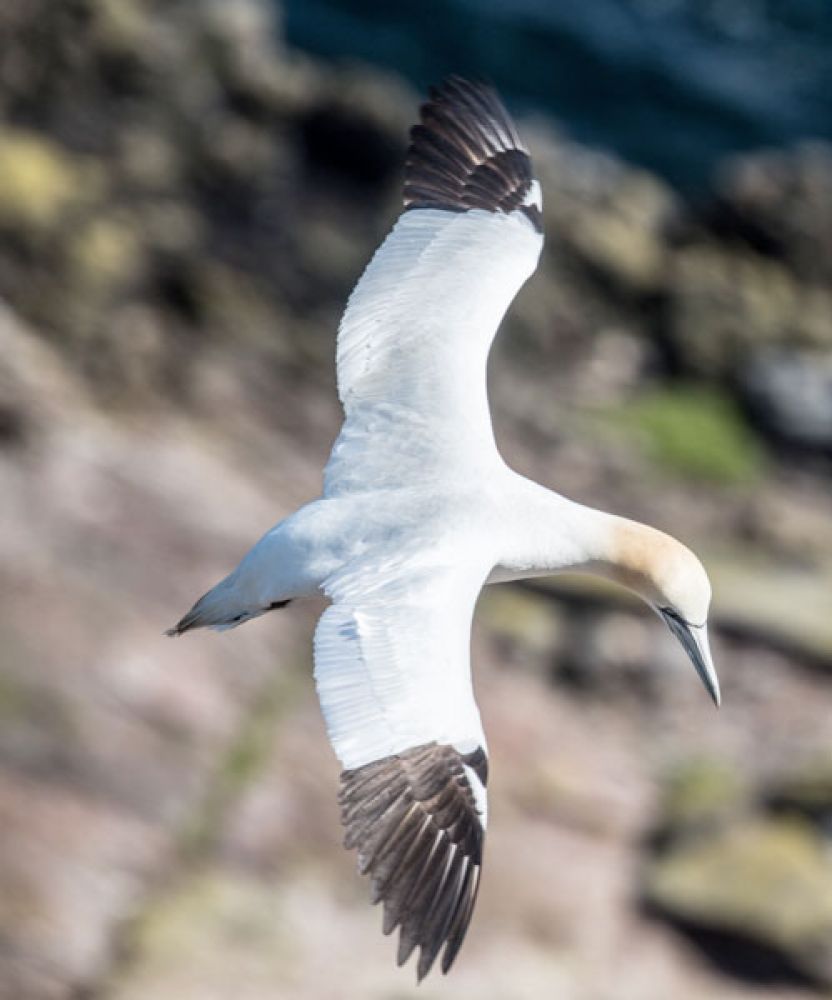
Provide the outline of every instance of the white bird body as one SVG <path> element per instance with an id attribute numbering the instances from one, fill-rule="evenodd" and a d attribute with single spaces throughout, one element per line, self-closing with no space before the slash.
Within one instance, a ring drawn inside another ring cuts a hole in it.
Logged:
<path id="1" fill-rule="evenodd" d="M 351 296 L 339 329 L 337 356 L 338 389 L 346 417 L 325 469 L 323 495 L 276 525 L 246 555 L 236 569 L 195 604 L 171 632 L 175 635 L 196 627 L 228 628 L 299 598 L 322 593 L 331 599 L 315 633 L 315 679 L 331 743 L 343 766 L 341 798 L 347 845 L 359 847 L 359 868 L 373 876 L 374 901 L 385 901 L 385 932 L 400 924 L 400 963 L 418 946 L 420 979 L 443 950 L 442 969 L 447 971 L 460 948 L 476 898 L 486 820 L 487 747 L 471 684 L 469 625 L 483 584 L 577 569 L 611 576 L 648 599 L 683 641 L 715 698 L 719 694 L 703 633 L 710 590 L 699 562 L 683 545 L 652 529 L 575 503 L 519 475 L 505 464 L 495 445 L 487 397 L 486 367 L 491 341 L 512 299 L 535 268 L 543 245 L 540 192 L 527 154 L 497 96 L 488 88 L 451 79 L 422 110 L 422 125 L 414 127 L 405 185 L 406 210 L 371 261 Z"/>
<path id="2" fill-rule="evenodd" d="M 241 623 L 230 620 L 242 613 L 246 621 L 285 601 L 324 594 L 327 578 L 357 559 L 404 562 L 405 554 L 416 560 L 431 552 L 455 563 L 471 561 L 484 566 L 483 584 L 498 583 L 578 569 L 603 558 L 605 540 L 619 518 L 574 502 L 514 472 L 499 457 L 484 480 L 482 467 L 466 482 L 416 487 L 388 487 L 324 496 L 304 506 L 274 526 L 248 552 L 235 570 L 205 597 L 218 591 L 217 620 L 201 623 L 218 629 Z"/>

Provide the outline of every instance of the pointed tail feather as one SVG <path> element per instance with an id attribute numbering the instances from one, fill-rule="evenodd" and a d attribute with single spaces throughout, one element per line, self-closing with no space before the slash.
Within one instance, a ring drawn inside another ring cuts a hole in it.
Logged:
<path id="1" fill-rule="evenodd" d="M 234 627 L 274 609 L 285 607 L 290 601 L 276 601 L 264 607 L 242 607 L 221 583 L 201 597 L 187 613 L 172 627 L 164 632 L 165 636 L 176 637 L 191 629 L 210 628 L 217 631 L 223 631 Z"/>

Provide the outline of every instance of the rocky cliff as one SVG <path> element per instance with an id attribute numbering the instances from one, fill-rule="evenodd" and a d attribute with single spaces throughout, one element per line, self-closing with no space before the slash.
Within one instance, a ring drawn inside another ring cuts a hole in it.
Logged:
<path id="1" fill-rule="evenodd" d="M 274 521 L 319 490 L 321 468 L 339 421 L 332 363 L 335 327 L 346 295 L 398 210 L 403 150 L 419 95 L 365 67 L 324 67 L 285 47 L 266 1 L 153 3 L 149 0 L 33 0 L 0 10 L 0 580 L 0 994 L 3 998 L 336 997 L 411 995 L 339 839 L 334 775 L 309 675 L 314 606 L 271 615 L 229 635 L 167 640 L 160 633 Z M 496 346 L 491 378 L 497 436 L 510 464 L 573 497 L 667 527 L 701 552 L 715 580 L 715 648 L 726 704 L 716 715 L 669 637 L 625 598 L 569 582 L 490 590 L 481 600 L 474 640 L 479 695 L 496 767 L 486 876 L 470 939 L 451 981 L 427 981 L 419 996 L 648 998 L 796 996 L 832 986 L 829 838 L 832 695 L 832 290 L 832 152 L 817 145 L 726 164 L 706 201 L 691 206 L 653 176 L 570 143 L 547 122 L 522 122 L 544 190 L 547 245 L 540 269 L 518 300 Z"/>

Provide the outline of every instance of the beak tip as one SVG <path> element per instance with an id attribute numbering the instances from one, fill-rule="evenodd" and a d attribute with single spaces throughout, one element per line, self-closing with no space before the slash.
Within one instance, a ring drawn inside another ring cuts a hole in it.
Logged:
<path id="1" fill-rule="evenodd" d="M 709 663 L 706 668 L 702 663 L 702 670 L 697 663 L 697 670 L 704 685 L 714 704 L 718 710 L 721 706 L 722 699 L 719 681 L 713 666 Z"/>
<path id="2" fill-rule="evenodd" d="M 703 664 L 703 669 L 699 670 L 698 664 L 697 669 L 709 695 L 718 710 L 721 706 L 722 699 L 720 686 L 718 677 L 709 657 L 708 658 L 707 666 Z"/>
<path id="3" fill-rule="evenodd" d="M 681 643 L 693 663 L 695 669 L 717 709 L 721 708 L 721 695 L 718 677 L 712 661 L 707 639 L 707 629 L 705 625 L 692 626 L 669 608 L 658 609 L 673 634 Z"/>

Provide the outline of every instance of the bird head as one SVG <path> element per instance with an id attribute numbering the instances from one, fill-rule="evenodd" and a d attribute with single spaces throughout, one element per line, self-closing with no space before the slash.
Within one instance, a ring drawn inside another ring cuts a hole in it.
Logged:
<path id="1" fill-rule="evenodd" d="M 707 620 L 711 597 L 711 585 L 702 563 L 687 547 L 667 534 L 637 523 L 623 520 L 616 524 L 613 542 L 615 575 L 618 580 L 636 592 L 655 610 L 684 648 L 712 699 L 718 707 L 721 698 L 718 679 L 709 648 L 707 629 Z"/>

